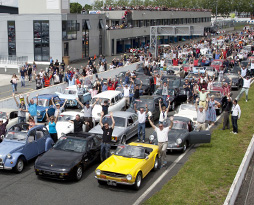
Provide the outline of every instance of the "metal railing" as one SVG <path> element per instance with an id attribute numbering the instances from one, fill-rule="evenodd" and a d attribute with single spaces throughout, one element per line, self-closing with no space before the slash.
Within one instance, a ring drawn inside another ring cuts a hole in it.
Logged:
<path id="1" fill-rule="evenodd" d="M 0 65 L 15 65 L 19 67 L 25 64 L 25 62 L 29 61 L 28 60 L 28 56 L 19 56 L 21 57 L 15 56 L 6 56 L 0 55 Z"/>

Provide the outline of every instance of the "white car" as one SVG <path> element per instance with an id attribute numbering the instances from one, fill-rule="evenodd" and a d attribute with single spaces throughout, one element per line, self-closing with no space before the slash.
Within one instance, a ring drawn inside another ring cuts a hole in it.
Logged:
<path id="1" fill-rule="evenodd" d="M 99 99 L 97 103 L 95 105 L 92 111 L 92 116 L 93 118 L 97 123 L 100 119 L 102 110 L 102 106 L 104 103 L 104 101 L 108 101 L 109 109 L 108 107 L 108 112 L 121 111 L 125 106 L 126 101 L 125 100 L 123 97 L 121 92 L 120 91 L 116 91 L 110 90 L 109 91 L 105 91 L 98 94 L 94 96 L 91 102 L 92 105 L 97 99 Z"/>
<path id="2" fill-rule="evenodd" d="M 7 130 L 11 127 L 17 124 L 18 124 L 18 110 L 16 109 L 2 108 L 0 111 L 0 118 L 3 118 L 3 123 L 7 122 L 6 121 L 6 113 L 8 113 L 8 115 L 9 121 L 7 126 L 6 127 Z M 27 122 L 29 118 L 29 114 L 27 111 L 26 116 L 26 120 Z"/>
<path id="3" fill-rule="evenodd" d="M 208 76 L 212 77 L 215 76 L 215 80 L 218 76 L 218 71 L 213 67 L 206 67 L 206 69 L 205 70 L 208 75 Z"/>
<path id="4" fill-rule="evenodd" d="M 58 117 L 58 120 L 56 124 L 56 127 L 58 139 L 63 135 L 66 134 L 70 133 L 74 133 L 74 124 L 68 121 L 73 120 L 74 120 L 77 114 L 79 114 L 81 117 L 81 119 L 83 114 L 82 112 L 68 111 L 67 112 L 60 113 L 62 114 Z M 86 129 L 86 125 L 83 125 L 83 130 L 85 133 Z M 47 127 L 48 129 L 48 126 Z"/>
<path id="5" fill-rule="evenodd" d="M 194 124 L 197 122 L 197 113 L 195 105 L 189 104 L 181 104 L 178 109 L 174 115 L 175 116 L 186 117 L 192 120 Z"/>

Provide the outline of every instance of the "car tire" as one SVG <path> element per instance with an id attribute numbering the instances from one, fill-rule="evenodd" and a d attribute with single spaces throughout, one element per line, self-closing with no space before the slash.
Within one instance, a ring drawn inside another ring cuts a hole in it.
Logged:
<path id="1" fill-rule="evenodd" d="M 142 182 L 142 174 L 143 173 L 139 172 L 136 177 L 135 184 L 134 183 L 133 187 L 135 190 L 139 190 L 141 186 Z"/>
<path id="2" fill-rule="evenodd" d="M 159 166 L 159 161 L 158 154 L 155 159 L 153 170 L 154 171 L 158 170 Z"/>
<path id="3" fill-rule="evenodd" d="M 82 165 L 80 165 L 76 168 L 75 175 L 75 181 L 80 181 L 83 175 L 83 170 Z"/>
<path id="4" fill-rule="evenodd" d="M 17 161 L 15 168 L 14 166 L 14 171 L 17 173 L 21 173 L 23 171 L 24 167 L 24 160 L 20 157 Z"/>
<path id="5" fill-rule="evenodd" d="M 126 136 L 122 136 L 121 140 L 121 144 L 126 144 Z"/>
<path id="6" fill-rule="evenodd" d="M 172 102 L 171 106 L 171 110 L 174 111 L 175 109 L 175 102 Z"/>
<path id="7" fill-rule="evenodd" d="M 184 153 L 187 149 L 188 145 L 187 141 L 185 141 L 183 145 L 182 153 Z"/>

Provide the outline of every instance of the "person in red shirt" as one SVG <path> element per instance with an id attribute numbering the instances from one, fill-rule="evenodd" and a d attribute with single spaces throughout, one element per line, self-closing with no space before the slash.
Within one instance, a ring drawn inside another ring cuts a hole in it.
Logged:
<path id="1" fill-rule="evenodd" d="M 199 59 L 194 59 L 194 66 L 197 67 L 198 67 Z"/>
<path id="2" fill-rule="evenodd" d="M 49 87 L 50 85 L 50 81 L 53 75 L 53 74 L 49 77 L 48 75 L 44 76 L 44 87 Z"/>
<path id="3" fill-rule="evenodd" d="M 75 81 L 75 85 L 81 84 L 81 83 L 78 76 L 77 76 Z"/>
<path id="4" fill-rule="evenodd" d="M 173 61 L 173 66 L 178 66 L 178 59 L 174 58 Z"/>

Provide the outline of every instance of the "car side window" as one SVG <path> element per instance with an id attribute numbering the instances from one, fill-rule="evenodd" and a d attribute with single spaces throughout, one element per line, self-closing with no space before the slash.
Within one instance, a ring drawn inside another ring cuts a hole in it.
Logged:
<path id="1" fill-rule="evenodd" d="M 94 145 L 97 146 L 100 144 L 100 139 L 96 136 L 93 137 Z"/>
<path id="2" fill-rule="evenodd" d="M 42 130 L 41 129 L 37 129 L 36 132 L 36 139 L 37 141 L 42 138 L 43 138 L 44 134 Z"/>
<path id="3" fill-rule="evenodd" d="M 132 115 L 133 123 L 137 121 L 138 119 L 139 118 L 135 115 Z"/>
<path id="4" fill-rule="evenodd" d="M 111 102 L 112 105 L 115 104 L 115 99 L 113 98 L 112 97 Z"/>
<path id="5" fill-rule="evenodd" d="M 87 146 L 88 150 L 92 149 L 94 147 L 93 143 L 94 142 L 90 139 L 87 144 Z"/>
<path id="6" fill-rule="evenodd" d="M 43 127 L 42 130 L 44 134 L 44 136 L 49 134 L 48 129 L 45 127 Z"/>
<path id="7" fill-rule="evenodd" d="M 132 125 L 133 124 L 133 120 L 132 117 L 129 117 L 128 120 L 128 126 Z"/>
<path id="8" fill-rule="evenodd" d="M 31 143 L 35 141 L 36 130 L 35 129 L 31 130 L 28 134 L 28 143 Z"/>
<path id="9" fill-rule="evenodd" d="M 118 102 L 119 98 L 118 94 L 115 98 L 115 102 Z"/>
<path id="10" fill-rule="evenodd" d="M 18 117 L 18 111 L 14 111 L 10 113 L 10 119 L 13 119 Z"/>
<path id="11" fill-rule="evenodd" d="M 118 96 L 119 100 L 123 98 L 122 94 L 119 94 Z"/>

